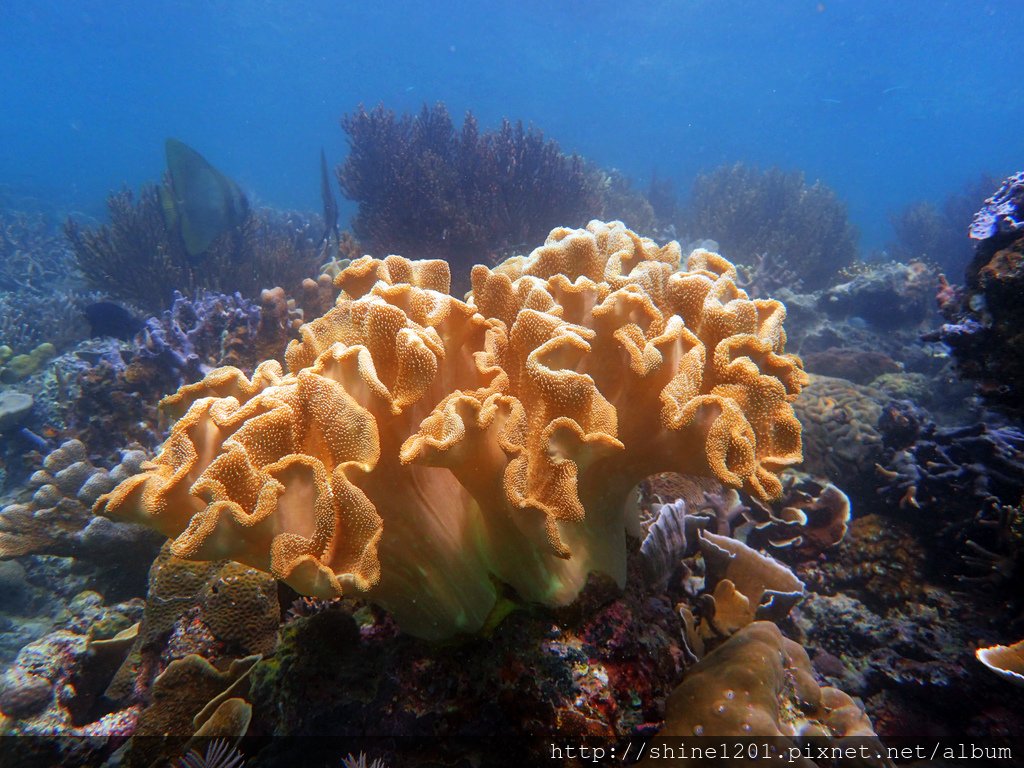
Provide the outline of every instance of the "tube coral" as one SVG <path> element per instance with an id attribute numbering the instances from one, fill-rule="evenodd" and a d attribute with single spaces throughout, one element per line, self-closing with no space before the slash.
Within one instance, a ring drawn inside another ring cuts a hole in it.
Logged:
<path id="1" fill-rule="evenodd" d="M 450 276 L 446 262 L 362 257 L 338 275 L 339 300 L 327 314 L 303 326 L 286 353 L 287 375 L 276 361 L 263 362 L 249 380 L 235 368 L 220 368 L 163 401 L 165 413 L 180 417 L 157 460 L 97 502 L 96 512 L 149 524 L 174 539 L 173 554 L 192 559 L 230 558 L 270 572 L 306 595 L 333 596 L 358 591 L 392 611 L 407 632 L 436 639 L 481 628 L 496 601 L 495 579 L 511 586 L 525 599 L 556 606 L 573 600 L 592 570 L 625 582 L 626 501 L 633 486 L 652 473 L 669 470 L 708 475 L 766 499 L 781 492 L 778 471 L 801 460 L 800 426 L 790 406 L 806 380 L 798 358 L 785 354 L 784 305 L 772 300 L 751 300 L 735 285 L 734 267 L 716 254 L 695 250 L 682 272 L 677 242 L 661 247 L 615 223 L 594 222 L 584 230 L 557 229 L 531 254 L 472 271 L 473 292 L 465 303 L 448 295 Z"/>

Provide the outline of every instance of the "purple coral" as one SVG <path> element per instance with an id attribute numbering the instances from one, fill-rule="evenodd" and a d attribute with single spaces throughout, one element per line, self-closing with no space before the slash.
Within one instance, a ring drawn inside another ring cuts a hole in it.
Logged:
<path id="1" fill-rule="evenodd" d="M 1000 553 L 1007 549 L 999 523 L 1003 510 L 1017 504 L 1024 494 L 1024 432 L 1014 426 L 1002 426 L 980 423 L 965 426 L 941 428 L 930 422 L 920 424 L 918 437 L 909 447 L 895 451 L 880 472 L 883 480 L 878 490 L 892 505 L 930 532 L 937 555 L 935 562 L 939 578 L 961 577 L 964 565 L 975 570 L 978 555 L 986 551 Z"/>
<path id="2" fill-rule="evenodd" d="M 970 238 L 978 240 L 986 240 L 998 234 L 1012 234 L 1024 228 L 1024 171 L 1020 171 L 1006 178 L 997 192 L 986 200 L 984 206 L 975 214 L 970 230 Z"/>
<path id="3" fill-rule="evenodd" d="M 149 318 L 139 336 L 140 346 L 139 357 L 157 361 L 165 365 L 177 378 L 179 384 L 200 379 L 215 365 L 219 364 L 224 356 L 223 341 L 228 332 L 244 328 L 251 339 L 256 336 L 260 321 L 260 306 L 238 294 L 201 293 L 194 299 L 188 299 L 176 290 L 171 307 L 159 316 Z"/>
<path id="4" fill-rule="evenodd" d="M 977 508 L 995 500 L 1013 503 L 1024 493 L 1024 432 L 1013 426 L 994 426 L 980 422 L 972 425 L 940 428 L 933 423 L 920 425 L 920 437 L 907 449 L 896 453 L 886 467 L 892 472 L 882 490 L 892 498 L 905 500 L 903 506 L 925 507 L 934 505 L 954 517 L 969 519 Z"/>

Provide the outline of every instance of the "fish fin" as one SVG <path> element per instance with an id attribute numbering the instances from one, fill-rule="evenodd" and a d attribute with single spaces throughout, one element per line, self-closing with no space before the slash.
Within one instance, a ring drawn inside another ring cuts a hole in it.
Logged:
<path id="1" fill-rule="evenodd" d="M 179 221 L 178 212 L 173 193 L 165 183 L 159 187 L 159 196 L 165 224 L 169 231 L 176 231 Z"/>

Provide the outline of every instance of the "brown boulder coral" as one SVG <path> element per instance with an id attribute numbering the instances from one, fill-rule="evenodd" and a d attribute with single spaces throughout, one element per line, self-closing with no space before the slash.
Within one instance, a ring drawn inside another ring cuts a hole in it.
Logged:
<path id="1" fill-rule="evenodd" d="M 33 492 L 31 497 L 22 496 L 21 502 L 0 508 L 0 560 L 38 554 L 72 557 L 107 564 L 113 560 L 122 566 L 136 559 L 141 543 L 153 537 L 147 529 L 119 524 L 90 515 L 90 509 L 99 497 L 138 472 L 146 457 L 145 451 L 135 449 L 124 450 L 119 464 L 109 470 L 92 465 L 85 445 L 80 440 L 68 440 L 45 457 L 42 468 L 30 477 L 27 488 Z"/>
<path id="2" fill-rule="evenodd" d="M 862 486 L 874 493 L 876 475 L 875 464 L 883 458 L 882 436 L 877 427 L 886 399 L 884 394 L 870 387 L 858 385 L 844 379 L 810 374 L 808 383 L 795 403 L 794 408 L 802 426 L 805 462 L 801 469 L 814 476 L 839 482 L 846 491 Z"/>
<path id="3" fill-rule="evenodd" d="M 672 470 L 709 476 L 763 498 L 779 494 L 778 471 L 801 460 L 800 426 L 790 406 L 806 380 L 798 359 L 785 353 L 784 306 L 773 300 L 752 300 L 736 286 L 734 266 L 715 254 L 696 250 L 679 272 L 680 250 L 675 241 L 661 248 L 616 223 L 594 222 L 584 230 L 557 229 L 528 256 L 472 270 L 473 291 L 466 303 L 449 296 L 450 276 L 446 262 L 360 258 L 338 275 L 339 300 L 327 314 L 303 326 L 286 352 L 287 375 L 274 360 L 261 364 L 249 381 L 237 369 L 221 368 L 163 401 L 165 411 L 180 418 L 157 460 L 97 502 L 96 512 L 149 524 L 174 539 L 173 553 L 192 559 L 229 558 L 268 571 L 308 596 L 333 596 L 359 590 L 393 612 L 408 632 L 433 639 L 482 627 L 496 601 L 495 578 L 514 587 L 523 598 L 555 606 L 572 601 L 592 570 L 624 582 L 626 502 L 632 487 L 651 473 Z"/>
<path id="4" fill-rule="evenodd" d="M 667 701 L 666 724 L 639 766 L 716 765 L 724 754 L 729 765 L 754 766 L 772 760 L 767 752 L 727 751 L 688 759 L 678 737 L 785 737 L 771 743 L 775 756 L 802 767 L 817 764 L 801 755 L 801 738 L 817 737 L 843 744 L 842 738 L 861 737 L 856 746 L 871 745 L 874 754 L 886 754 L 876 739 L 869 719 L 852 698 L 836 688 L 817 686 L 807 652 L 798 644 L 784 637 L 774 623 L 759 621 L 746 626 L 692 667 Z M 885 760 L 869 759 L 841 764 L 884 765 Z M 698 742 L 701 747 L 711 747 L 711 742 Z M 757 743 L 765 751 L 770 745 Z"/>

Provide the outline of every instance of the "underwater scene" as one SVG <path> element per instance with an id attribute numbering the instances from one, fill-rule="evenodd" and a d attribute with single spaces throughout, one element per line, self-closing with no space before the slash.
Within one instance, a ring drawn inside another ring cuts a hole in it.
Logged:
<path id="1" fill-rule="evenodd" d="M 1021 24 L 1017 4 L 861 0 L 584 2 L 123 2 L 0 3 L 0 484 L 0 767 L 158 768 L 581 768 L 585 766 L 1024 766 L 1024 85 L 1011 72 Z"/>

